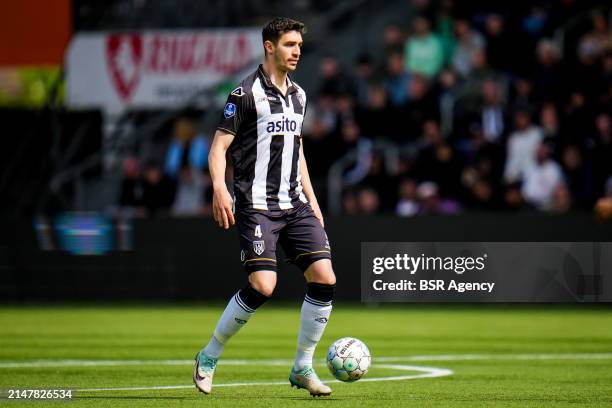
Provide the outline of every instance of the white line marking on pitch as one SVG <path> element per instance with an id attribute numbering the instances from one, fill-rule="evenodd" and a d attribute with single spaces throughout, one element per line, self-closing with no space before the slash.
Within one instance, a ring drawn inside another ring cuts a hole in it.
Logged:
<path id="1" fill-rule="evenodd" d="M 440 377 L 452 375 L 454 371 L 443 368 L 438 368 L 406 365 L 386 364 L 382 364 L 375 367 L 393 369 L 403 371 L 416 371 L 421 373 L 416 374 L 396 376 L 364 378 L 359 381 L 362 382 L 397 381 Z M 80 392 L 115 391 L 129 391 L 152 390 L 183 389 L 193 388 L 195 385 L 176 385 L 172 386 L 157 386 L 135 387 L 105 388 L 100 388 L 78 389 L 75 391 Z M 252 382 L 215 384 L 214 387 L 262 386 L 267 385 L 288 385 L 287 381 L 272 381 L 268 382 Z M 339 380 L 327 380 L 328 383 L 339 383 Z"/>
<path id="2" fill-rule="evenodd" d="M 497 360 L 603 360 L 612 359 L 612 353 L 555 353 L 541 354 L 519 353 L 517 354 L 467 354 L 445 355 L 425 355 L 382 357 L 375 357 L 375 361 L 380 362 L 445 361 Z M 193 359 L 187 360 L 63 360 L 44 360 L 0 362 L 0 368 L 33 368 L 56 367 L 88 367 L 111 366 L 130 366 L 151 365 L 172 366 L 193 365 Z M 264 364 L 270 366 L 281 366 L 292 364 L 294 360 L 284 360 L 280 359 L 264 360 L 223 359 L 219 364 L 237 366 L 255 364 Z"/>

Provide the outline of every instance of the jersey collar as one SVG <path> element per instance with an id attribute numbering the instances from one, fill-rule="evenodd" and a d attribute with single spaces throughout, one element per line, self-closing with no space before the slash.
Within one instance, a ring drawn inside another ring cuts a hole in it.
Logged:
<path id="1" fill-rule="evenodd" d="M 274 85 L 266 72 L 263 68 L 263 66 L 261 63 L 258 68 L 258 74 L 263 83 L 266 88 L 273 90 L 279 94 L 284 97 L 279 89 Z M 287 94 L 291 94 L 298 91 L 294 83 L 291 79 L 289 75 L 287 75 L 288 87 Z"/>

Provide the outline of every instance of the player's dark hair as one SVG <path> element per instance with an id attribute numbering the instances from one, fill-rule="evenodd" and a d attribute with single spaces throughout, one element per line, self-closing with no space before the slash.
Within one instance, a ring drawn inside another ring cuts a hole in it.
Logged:
<path id="1" fill-rule="evenodd" d="M 305 34 L 306 30 L 305 24 L 299 21 L 284 17 L 275 17 L 267 23 L 264 26 L 262 30 L 262 42 L 270 41 L 276 45 L 282 34 L 292 31 L 297 31 L 301 34 Z"/>

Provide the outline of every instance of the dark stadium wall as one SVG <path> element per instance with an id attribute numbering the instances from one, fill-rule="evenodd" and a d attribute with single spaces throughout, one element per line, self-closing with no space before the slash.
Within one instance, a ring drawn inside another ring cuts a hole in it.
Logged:
<path id="1" fill-rule="evenodd" d="M 134 250 L 129 252 L 111 252 L 102 256 L 77 256 L 59 251 L 43 251 L 39 249 L 32 223 L 0 222 L 0 301 L 131 300 L 225 300 L 246 283 L 246 276 L 241 266 L 237 235 L 234 230 L 222 231 L 209 219 L 161 219 L 135 222 L 133 236 Z M 360 243 L 379 241 L 556 241 L 610 241 L 612 237 L 612 223 L 599 224 L 591 215 L 558 216 L 469 215 L 453 217 L 423 217 L 403 219 L 392 217 L 328 217 L 326 227 L 332 245 L 334 268 L 338 277 L 337 299 L 358 301 L 360 296 Z M 298 300 L 303 296 L 305 286 L 298 269 L 281 262 L 275 299 Z"/>

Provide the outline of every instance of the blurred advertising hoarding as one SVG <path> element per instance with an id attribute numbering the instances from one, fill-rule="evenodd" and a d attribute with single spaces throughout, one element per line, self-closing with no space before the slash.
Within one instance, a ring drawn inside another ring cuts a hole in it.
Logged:
<path id="1" fill-rule="evenodd" d="M 66 103 L 70 108 L 99 108 L 112 112 L 119 112 L 129 108 L 176 108 L 188 102 L 196 105 L 201 101 L 193 99 L 196 94 L 218 86 L 222 81 L 246 68 L 263 55 L 260 28 L 242 28 L 238 29 L 217 29 L 194 31 L 168 31 L 80 33 L 74 36 L 69 46 L 66 57 L 67 80 Z"/>

